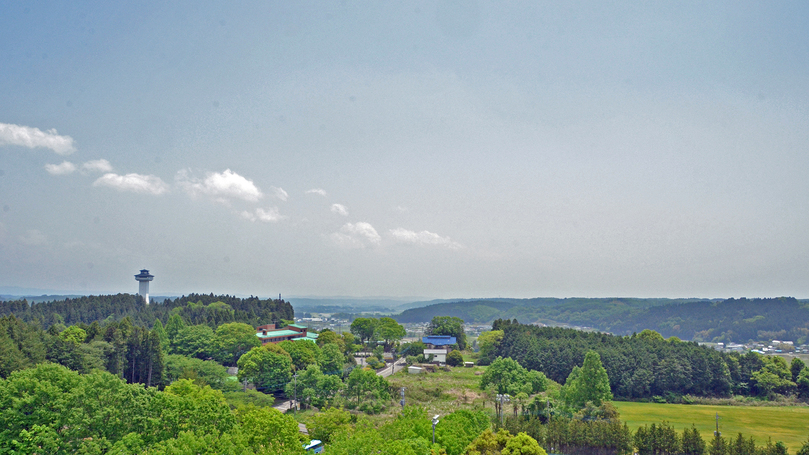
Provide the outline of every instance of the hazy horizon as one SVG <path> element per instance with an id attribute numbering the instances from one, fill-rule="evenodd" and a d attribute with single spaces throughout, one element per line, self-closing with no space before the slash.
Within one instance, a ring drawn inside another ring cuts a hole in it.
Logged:
<path id="1" fill-rule="evenodd" d="M 0 274 L 0 286 L 102 293 L 137 292 L 134 276 L 142 267 L 155 274 L 151 294 L 201 292 L 223 294 L 346 296 L 549 296 L 809 296 L 809 209 L 809 127 L 809 5 L 803 2 L 619 3 L 510 4 L 458 1 L 384 3 L 332 2 L 254 2 L 212 5 L 183 0 L 175 2 L 68 3 L 53 1 L 8 4 L 0 20 Z"/>

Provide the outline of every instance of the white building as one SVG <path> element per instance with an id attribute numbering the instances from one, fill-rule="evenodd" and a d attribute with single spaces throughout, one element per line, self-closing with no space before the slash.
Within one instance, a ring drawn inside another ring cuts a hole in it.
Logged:
<path id="1" fill-rule="evenodd" d="M 447 349 L 424 349 L 423 354 L 426 359 L 429 355 L 433 355 L 433 362 L 446 363 Z"/>
<path id="2" fill-rule="evenodd" d="M 135 279 L 139 282 L 139 289 L 138 293 L 144 300 L 147 305 L 149 304 L 149 282 L 153 280 L 154 276 L 150 274 L 148 270 L 142 269 L 138 275 L 135 275 Z"/>

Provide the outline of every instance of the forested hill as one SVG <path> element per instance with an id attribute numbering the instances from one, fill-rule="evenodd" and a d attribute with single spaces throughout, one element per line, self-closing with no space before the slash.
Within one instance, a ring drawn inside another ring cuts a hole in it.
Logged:
<path id="1" fill-rule="evenodd" d="M 26 322 L 37 322 L 45 329 L 56 323 L 71 325 L 78 323 L 90 324 L 95 321 L 116 321 L 128 316 L 134 325 L 151 327 L 157 318 L 166 323 L 172 312 L 178 312 L 188 324 L 206 324 L 214 327 L 229 322 L 243 322 L 254 326 L 293 319 L 294 311 L 290 303 L 283 300 L 261 299 L 257 297 L 241 298 L 226 295 L 202 294 L 192 294 L 145 305 L 138 295 L 124 294 L 111 295 L 87 296 L 46 302 L 30 303 L 25 300 L 7 301 L 0 301 L 0 316 L 12 314 Z"/>
<path id="2" fill-rule="evenodd" d="M 655 330 L 666 337 L 675 336 L 685 340 L 736 342 L 763 339 L 776 339 L 804 343 L 809 341 L 809 302 L 788 297 L 769 299 L 734 299 L 720 300 L 674 299 L 597 298 L 541 299 L 491 299 L 454 301 L 406 310 L 394 318 L 400 322 L 426 322 L 439 315 L 461 317 L 466 323 L 483 323 L 498 319 L 516 319 L 523 323 L 541 322 L 550 324 L 557 323 L 591 327 L 620 335 L 627 335 L 647 329 Z"/>
<path id="3" fill-rule="evenodd" d="M 427 322 L 437 315 L 448 315 L 462 318 L 467 322 L 490 322 L 496 319 L 517 319 L 521 322 L 528 323 L 544 319 L 564 323 L 579 325 L 588 325 L 592 321 L 603 317 L 609 318 L 615 315 L 665 305 L 700 301 L 696 299 L 671 299 L 609 298 L 553 298 L 499 299 L 470 299 L 450 301 L 442 301 L 432 304 L 426 301 L 423 307 L 409 309 L 394 318 L 400 322 Z"/>
<path id="4" fill-rule="evenodd" d="M 809 341 L 809 303 L 789 297 L 767 299 L 729 299 L 718 302 L 694 302 L 663 306 L 641 311 L 626 318 L 610 320 L 606 318 L 592 322 L 594 325 L 617 334 L 629 334 L 647 329 L 655 330 L 665 337 L 676 336 L 682 339 L 701 341 L 745 342 L 749 340 L 768 339 L 776 339 L 804 343 Z"/>

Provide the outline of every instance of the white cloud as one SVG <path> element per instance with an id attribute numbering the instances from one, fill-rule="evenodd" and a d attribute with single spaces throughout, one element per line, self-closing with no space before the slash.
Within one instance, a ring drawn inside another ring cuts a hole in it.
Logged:
<path id="1" fill-rule="evenodd" d="M 348 212 L 347 207 L 341 204 L 335 203 L 336 204 L 332 204 L 331 209 L 330 209 L 332 213 L 335 213 L 344 216 L 348 216 Z"/>
<path id="2" fill-rule="evenodd" d="M 228 169 L 221 173 L 207 173 L 205 179 L 201 180 L 191 177 L 186 169 L 179 171 L 175 179 L 180 186 L 190 195 L 203 194 L 211 196 L 215 198 L 236 198 L 254 202 L 263 196 L 262 192 L 258 188 L 252 181 Z"/>
<path id="3" fill-rule="evenodd" d="M 272 187 L 271 188 L 275 197 L 283 201 L 286 201 L 288 197 L 288 193 L 284 190 L 282 188 Z"/>
<path id="4" fill-rule="evenodd" d="M 44 132 L 36 128 L 11 124 L 0 123 L 0 145 L 17 145 L 32 148 L 42 147 L 43 148 L 48 148 L 61 155 L 68 155 L 76 150 L 73 144 L 73 139 L 69 136 L 60 136 L 55 129 L 50 129 Z"/>
<path id="5" fill-rule="evenodd" d="M 425 230 L 418 232 L 412 231 L 402 228 L 397 228 L 389 231 L 394 240 L 400 243 L 403 243 L 419 245 L 431 245 L 445 247 L 451 249 L 460 249 L 464 246 L 454 241 L 447 237 L 443 237 L 437 234 Z"/>
<path id="6" fill-rule="evenodd" d="M 109 173 L 113 170 L 113 168 L 110 163 L 110 162 L 105 159 L 100 159 L 96 160 L 92 160 L 85 162 L 82 166 L 82 171 L 89 171 Z"/>
<path id="7" fill-rule="evenodd" d="M 72 163 L 64 160 L 61 164 L 46 164 L 45 167 L 46 171 L 52 175 L 63 175 L 72 173 L 76 170 L 76 166 Z"/>
<path id="8" fill-rule="evenodd" d="M 275 222 L 287 218 L 287 217 L 280 214 L 277 207 L 271 207 L 266 210 L 261 208 L 257 208 L 254 212 L 245 211 L 241 212 L 241 216 L 246 219 L 250 221 Z"/>
<path id="9" fill-rule="evenodd" d="M 25 236 L 20 236 L 19 240 L 24 244 L 32 246 L 41 245 L 47 242 L 47 238 L 45 234 L 44 234 L 38 230 L 28 230 Z"/>
<path id="10" fill-rule="evenodd" d="M 316 194 L 322 196 L 327 196 L 327 192 L 324 190 L 320 188 L 314 188 L 309 190 L 308 190 L 304 193 L 307 194 Z"/>
<path id="11" fill-rule="evenodd" d="M 381 244 L 381 237 L 371 224 L 364 222 L 347 223 L 341 228 L 339 232 L 332 233 L 329 237 L 336 245 L 346 248 L 364 248 L 367 246 L 373 246 Z"/>
<path id="12" fill-rule="evenodd" d="M 139 193 L 157 195 L 167 192 L 169 189 L 168 185 L 159 178 L 153 175 L 144 175 L 133 173 L 122 175 L 112 173 L 108 173 L 94 181 L 93 186 L 107 186 L 122 191 L 129 191 Z"/>

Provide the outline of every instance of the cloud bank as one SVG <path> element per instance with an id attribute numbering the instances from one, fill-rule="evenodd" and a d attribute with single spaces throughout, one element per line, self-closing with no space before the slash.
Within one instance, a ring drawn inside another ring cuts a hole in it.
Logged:
<path id="1" fill-rule="evenodd" d="M 76 170 L 76 166 L 72 163 L 64 160 L 61 164 L 46 164 L 45 167 L 46 171 L 52 175 L 64 175 L 72 173 Z"/>
<path id="2" fill-rule="evenodd" d="M 179 171 L 175 179 L 180 187 L 181 187 L 190 195 L 204 194 L 218 199 L 229 198 L 234 198 L 252 202 L 258 201 L 263 195 L 257 186 L 250 180 L 228 169 L 221 173 L 207 173 L 205 178 L 202 180 L 192 177 L 189 171 L 185 170 Z"/>
<path id="3" fill-rule="evenodd" d="M 344 216 L 348 216 L 348 212 L 347 207 L 341 204 L 336 203 L 332 205 L 330 209 L 332 213 L 335 213 Z"/>
<path id="4" fill-rule="evenodd" d="M 125 191 L 143 194 L 159 195 L 168 191 L 169 189 L 168 185 L 159 178 L 153 175 L 144 175 L 133 173 L 122 175 L 111 173 L 107 173 L 96 180 L 93 184 L 94 187 L 103 186 L 113 188 L 120 191 Z"/>
<path id="5" fill-rule="evenodd" d="M 327 192 L 324 190 L 320 188 L 314 188 L 309 190 L 308 190 L 304 193 L 307 194 L 316 194 L 322 196 L 327 196 Z"/>
<path id="6" fill-rule="evenodd" d="M 113 168 L 110 163 L 110 162 L 105 159 L 99 159 L 97 160 L 92 160 L 85 162 L 82 166 L 82 171 L 95 172 L 100 172 L 107 173 L 112 172 Z"/>
<path id="7" fill-rule="evenodd" d="M 31 148 L 48 148 L 61 155 L 67 155 L 72 153 L 76 150 L 73 144 L 73 139 L 69 136 L 62 136 L 58 134 L 56 129 L 50 129 L 44 132 L 36 128 L 11 124 L 0 123 L 0 145 L 16 145 Z"/>
<path id="8" fill-rule="evenodd" d="M 250 221 L 275 222 L 286 218 L 286 216 L 281 215 L 277 207 L 271 207 L 266 210 L 260 208 L 256 208 L 253 212 L 245 211 L 241 212 L 241 216 L 246 219 Z"/>
<path id="9" fill-rule="evenodd" d="M 337 246 L 345 248 L 364 248 L 368 246 L 378 246 L 381 242 L 381 237 L 372 225 L 366 222 L 358 222 L 356 223 L 347 223 L 341 228 L 339 232 L 332 233 L 329 237 Z"/>
<path id="10" fill-rule="evenodd" d="M 417 232 L 401 228 L 389 230 L 391 236 L 396 242 L 401 243 L 428 246 L 439 246 L 455 250 L 463 248 L 463 245 L 453 241 L 448 237 L 443 237 L 437 234 L 425 230 Z"/>

